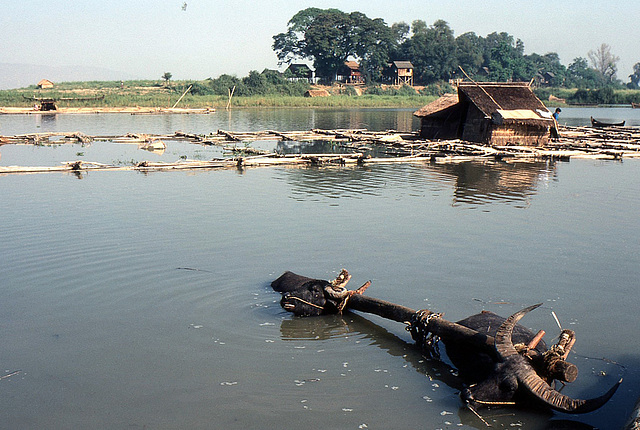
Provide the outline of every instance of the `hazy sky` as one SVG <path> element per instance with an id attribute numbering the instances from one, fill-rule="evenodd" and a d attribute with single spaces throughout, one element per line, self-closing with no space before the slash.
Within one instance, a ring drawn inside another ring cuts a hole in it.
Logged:
<path id="1" fill-rule="evenodd" d="M 447 21 L 457 36 L 469 30 L 483 37 L 494 31 L 504 31 L 523 41 L 526 53 L 557 52 L 563 64 L 567 65 L 576 57 L 587 57 L 588 52 L 603 43 L 609 44 L 614 54 L 620 57 L 618 77 L 626 82 L 634 64 L 640 61 L 640 2 L 636 0 L 617 0 L 613 2 L 564 0 L 528 2 L 518 0 L 494 1 L 369 0 L 362 2 L 277 0 L 250 1 L 246 0 L 187 0 L 186 10 L 182 10 L 183 0 L 0 0 L 0 63 L 57 66 L 88 66 L 124 72 L 124 78 L 159 79 L 164 72 L 171 72 L 175 79 L 202 79 L 228 73 L 243 77 L 250 71 L 277 67 L 277 59 L 271 47 L 273 35 L 286 30 L 288 20 L 298 11 L 308 7 L 336 8 L 346 12 L 357 10 L 372 18 L 383 18 L 388 25 L 420 19 L 430 24 L 439 18 Z"/>

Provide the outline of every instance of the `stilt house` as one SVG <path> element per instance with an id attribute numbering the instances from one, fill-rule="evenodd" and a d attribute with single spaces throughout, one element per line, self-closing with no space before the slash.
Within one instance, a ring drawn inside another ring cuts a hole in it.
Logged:
<path id="1" fill-rule="evenodd" d="M 427 139 L 456 139 L 493 145 L 505 145 L 540 146 L 548 142 L 551 127 L 554 123 L 551 113 L 535 95 L 528 83 L 461 82 L 458 86 L 457 94 L 448 94 L 415 112 L 414 115 L 421 118 L 421 137 Z"/>
<path id="2" fill-rule="evenodd" d="M 413 86 L 413 75 L 414 67 L 410 61 L 393 61 L 388 67 L 385 71 L 385 76 L 387 81 L 394 85 L 406 85 Z"/>

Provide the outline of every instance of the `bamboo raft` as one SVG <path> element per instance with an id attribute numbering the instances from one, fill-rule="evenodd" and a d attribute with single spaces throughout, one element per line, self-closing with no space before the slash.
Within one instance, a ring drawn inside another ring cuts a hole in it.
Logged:
<path id="1" fill-rule="evenodd" d="M 67 171 L 114 170 L 135 170 L 140 171 L 202 169 L 223 169 L 268 166 L 356 165 L 374 163 L 457 163 L 469 161 L 511 161 L 568 160 L 572 158 L 612 159 L 633 158 L 640 157 L 640 127 L 619 127 L 601 128 L 560 126 L 560 138 L 538 147 L 513 145 L 505 146 L 492 146 L 458 140 L 431 141 L 422 139 L 415 133 L 392 131 L 374 132 L 363 129 L 353 129 L 293 131 L 284 132 L 269 130 L 254 132 L 234 132 L 222 130 L 205 135 L 178 131 L 171 135 L 129 134 L 118 136 L 90 136 L 81 132 L 53 133 L 34 133 L 0 137 L 0 146 L 5 144 L 26 145 L 73 144 L 89 144 L 96 141 L 137 144 L 142 148 L 149 149 L 164 146 L 166 141 L 185 141 L 200 145 L 217 145 L 232 156 L 204 161 L 198 160 L 182 160 L 170 163 L 144 161 L 130 166 L 120 166 L 80 160 L 65 162 L 58 166 L 0 166 L 0 174 Z M 281 154 L 250 147 L 251 142 L 269 140 L 297 142 L 329 141 L 348 153 L 296 154 Z M 364 154 L 375 147 L 384 153 L 385 157 L 373 157 Z"/>

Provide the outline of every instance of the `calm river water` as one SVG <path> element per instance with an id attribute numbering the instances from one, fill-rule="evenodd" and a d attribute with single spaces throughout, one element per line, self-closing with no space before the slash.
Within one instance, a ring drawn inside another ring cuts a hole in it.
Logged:
<path id="1" fill-rule="evenodd" d="M 329 168 L 268 168 L 237 171 L 159 172 L 94 172 L 80 177 L 58 173 L 0 176 L 0 397 L 0 428 L 219 429 L 421 429 L 486 428 L 482 422 L 461 405 L 458 382 L 445 363 L 424 361 L 401 324 L 362 314 L 301 319 L 284 312 L 268 284 L 286 270 L 318 278 L 332 279 L 342 267 L 351 271 L 353 288 L 371 279 L 367 294 L 418 309 L 429 308 L 454 321 L 485 309 L 506 316 L 530 304 L 543 302 L 545 306 L 526 316 L 522 324 L 546 331 L 548 344 L 559 332 L 552 310 L 564 326 L 575 330 L 579 339 L 569 359 L 580 367 L 579 379 L 562 392 L 581 398 L 598 396 L 622 376 L 625 380 L 616 396 L 600 410 L 580 417 L 505 408 L 481 411 L 483 418 L 498 428 L 621 428 L 640 393 L 640 331 L 638 323 L 640 270 L 640 160 L 511 164 L 405 165 Z M 87 134 L 159 133 L 264 130 L 303 130 L 313 128 L 417 129 L 410 110 L 356 110 L 271 109 L 221 111 L 211 115 L 154 115 L 0 116 L 0 135 L 48 131 L 81 131 Z M 217 149 L 180 144 L 157 156 L 129 146 L 98 142 L 88 146 L 20 147 L 0 145 L 1 165 L 51 165 L 76 158 L 106 162 L 216 156 Z M 564 109 L 561 123 L 585 125 L 591 115 L 603 120 L 625 118 L 629 125 L 640 125 L 640 109 Z"/>

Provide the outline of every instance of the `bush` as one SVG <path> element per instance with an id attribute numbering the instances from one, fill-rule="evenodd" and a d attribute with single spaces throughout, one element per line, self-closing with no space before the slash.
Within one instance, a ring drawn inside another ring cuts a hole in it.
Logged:
<path id="1" fill-rule="evenodd" d="M 619 98 L 611 87 L 606 87 L 595 90 L 585 89 L 579 89 L 567 100 L 571 103 L 578 104 L 614 104 L 619 103 Z"/>
<path id="2" fill-rule="evenodd" d="M 432 84 L 426 86 L 420 90 L 420 95 L 430 96 L 434 96 L 439 97 L 447 93 L 452 93 L 456 91 L 453 88 L 449 83 L 443 82 L 440 82 Z"/>

